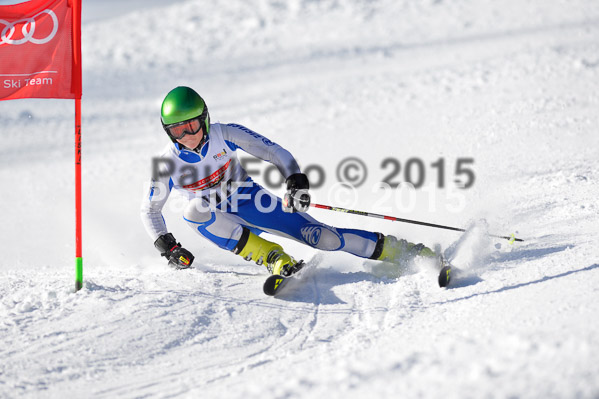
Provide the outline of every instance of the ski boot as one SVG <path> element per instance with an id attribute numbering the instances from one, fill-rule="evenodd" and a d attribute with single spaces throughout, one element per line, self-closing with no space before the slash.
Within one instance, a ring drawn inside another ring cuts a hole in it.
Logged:
<path id="1" fill-rule="evenodd" d="M 408 242 L 403 239 L 399 240 L 393 236 L 385 236 L 380 234 L 374 253 L 371 258 L 382 261 L 387 261 L 395 263 L 404 259 L 410 259 L 416 256 L 433 257 L 437 257 L 435 252 L 421 243 L 416 244 Z"/>
<path id="2" fill-rule="evenodd" d="M 264 239 L 253 233 L 249 229 L 245 228 L 237 245 L 233 250 L 233 252 L 240 255 L 247 261 L 251 260 L 260 265 L 264 264 L 272 275 L 279 275 L 287 277 L 298 271 L 304 265 L 303 261 L 297 261 L 292 257 L 286 253 L 280 245 Z"/>
<path id="3" fill-rule="evenodd" d="M 435 252 L 421 243 L 417 244 L 410 243 L 403 239 L 399 240 L 392 236 L 385 236 L 380 234 L 374 253 L 371 258 L 382 261 L 388 261 L 394 263 L 402 263 L 417 256 L 421 256 L 429 258 L 434 258 L 437 260 L 439 269 L 438 283 L 440 287 L 445 287 L 450 283 L 452 268 L 450 264 L 440 253 L 440 247 Z"/>

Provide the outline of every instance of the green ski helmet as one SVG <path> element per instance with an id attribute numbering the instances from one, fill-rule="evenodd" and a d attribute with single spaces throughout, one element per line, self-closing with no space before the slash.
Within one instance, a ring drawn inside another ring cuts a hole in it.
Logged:
<path id="1" fill-rule="evenodd" d="M 161 118 L 162 126 L 173 142 L 178 138 L 182 138 L 184 136 L 175 137 L 170 129 L 183 125 L 196 119 L 198 119 L 203 130 L 204 134 L 204 138 L 200 144 L 200 147 L 209 133 L 210 125 L 210 117 L 206 103 L 196 91 L 188 87 L 183 86 L 179 86 L 170 91 L 166 96 L 162 103 L 161 110 Z M 198 132 L 190 132 L 185 131 L 186 134 L 194 134 Z"/>

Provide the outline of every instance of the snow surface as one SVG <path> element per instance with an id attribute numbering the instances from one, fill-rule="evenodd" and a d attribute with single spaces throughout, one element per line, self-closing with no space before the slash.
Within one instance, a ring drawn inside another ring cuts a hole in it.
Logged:
<path id="1" fill-rule="evenodd" d="M 599 8 L 594 0 L 415 1 L 217 0 L 168 3 L 138 11 L 123 6 L 98 18 L 89 17 L 83 28 L 84 78 L 83 124 L 84 212 L 84 289 L 74 294 L 73 101 L 23 100 L 0 103 L 1 258 L 0 263 L 0 397 L 51 398 L 217 397 L 328 398 L 396 397 L 421 398 L 599 398 L 599 210 L 597 205 L 599 170 Z M 324 222 L 379 231 L 432 245 L 438 242 L 464 271 L 451 289 L 438 289 L 434 273 L 424 263 L 399 268 L 338 253 L 323 253 L 277 238 L 292 255 L 308 260 L 310 267 L 280 298 L 265 297 L 260 289 L 267 271 L 213 247 L 180 220 L 181 202 L 171 198 L 164 213 L 171 232 L 198 257 L 193 270 L 178 272 L 168 269 L 143 229 L 137 211 L 151 170 L 150 158 L 167 142 L 158 122 L 160 101 L 172 87 L 183 84 L 195 87 L 207 99 L 213 121 L 242 123 L 288 148 L 303 165 L 321 165 L 327 173 L 324 185 L 312 192 L 314 201 L 470 229 L 466 234 L 318 210 L 309 212 Z M 390 156 L 401 161 L 402 170 L 411 157 L 424 160 L 427 184 L 414 193 L 404 187 L 388 197 L 375 187 L 393 170 L 380 164 Z M 371 173 L 352 202 L 348 193 L 338 193 L 334 169 L 347 155 L 363 158 Z M 470 189 L 455 189 L 455 167 L 459 158 L 474 158 L 475 183 Z M 438 189 L 436 170 L 429 164 L 445 158 L 445 188 Z M 522 236 L 523 244 L 489 238 L 484 232 Z"/>

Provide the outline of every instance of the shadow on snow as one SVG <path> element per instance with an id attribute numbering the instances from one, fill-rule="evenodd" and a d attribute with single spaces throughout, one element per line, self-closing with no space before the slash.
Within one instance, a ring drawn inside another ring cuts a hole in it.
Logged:
<path id="1" fill-rule="evenodd" d="M 477 293 L 465 297 L 459 298 L 454 299 L 443 302 L 439 302 L 438 304 L 445 304 L 463 301 L 464 300 L 468 300 L 480 296 L 498 293 L 509 291 L 533 285 L 543 283 L 552 280 L 569 276 L 575 274 L 592 270 L 599 268 L 599 264 L 595 264 L 579 269 L 569 271 L 555 275 L 551 276 L 546 276 L 542 278 L 535 280 L 527 282 L 504 287 L 491 291 Z"/>

